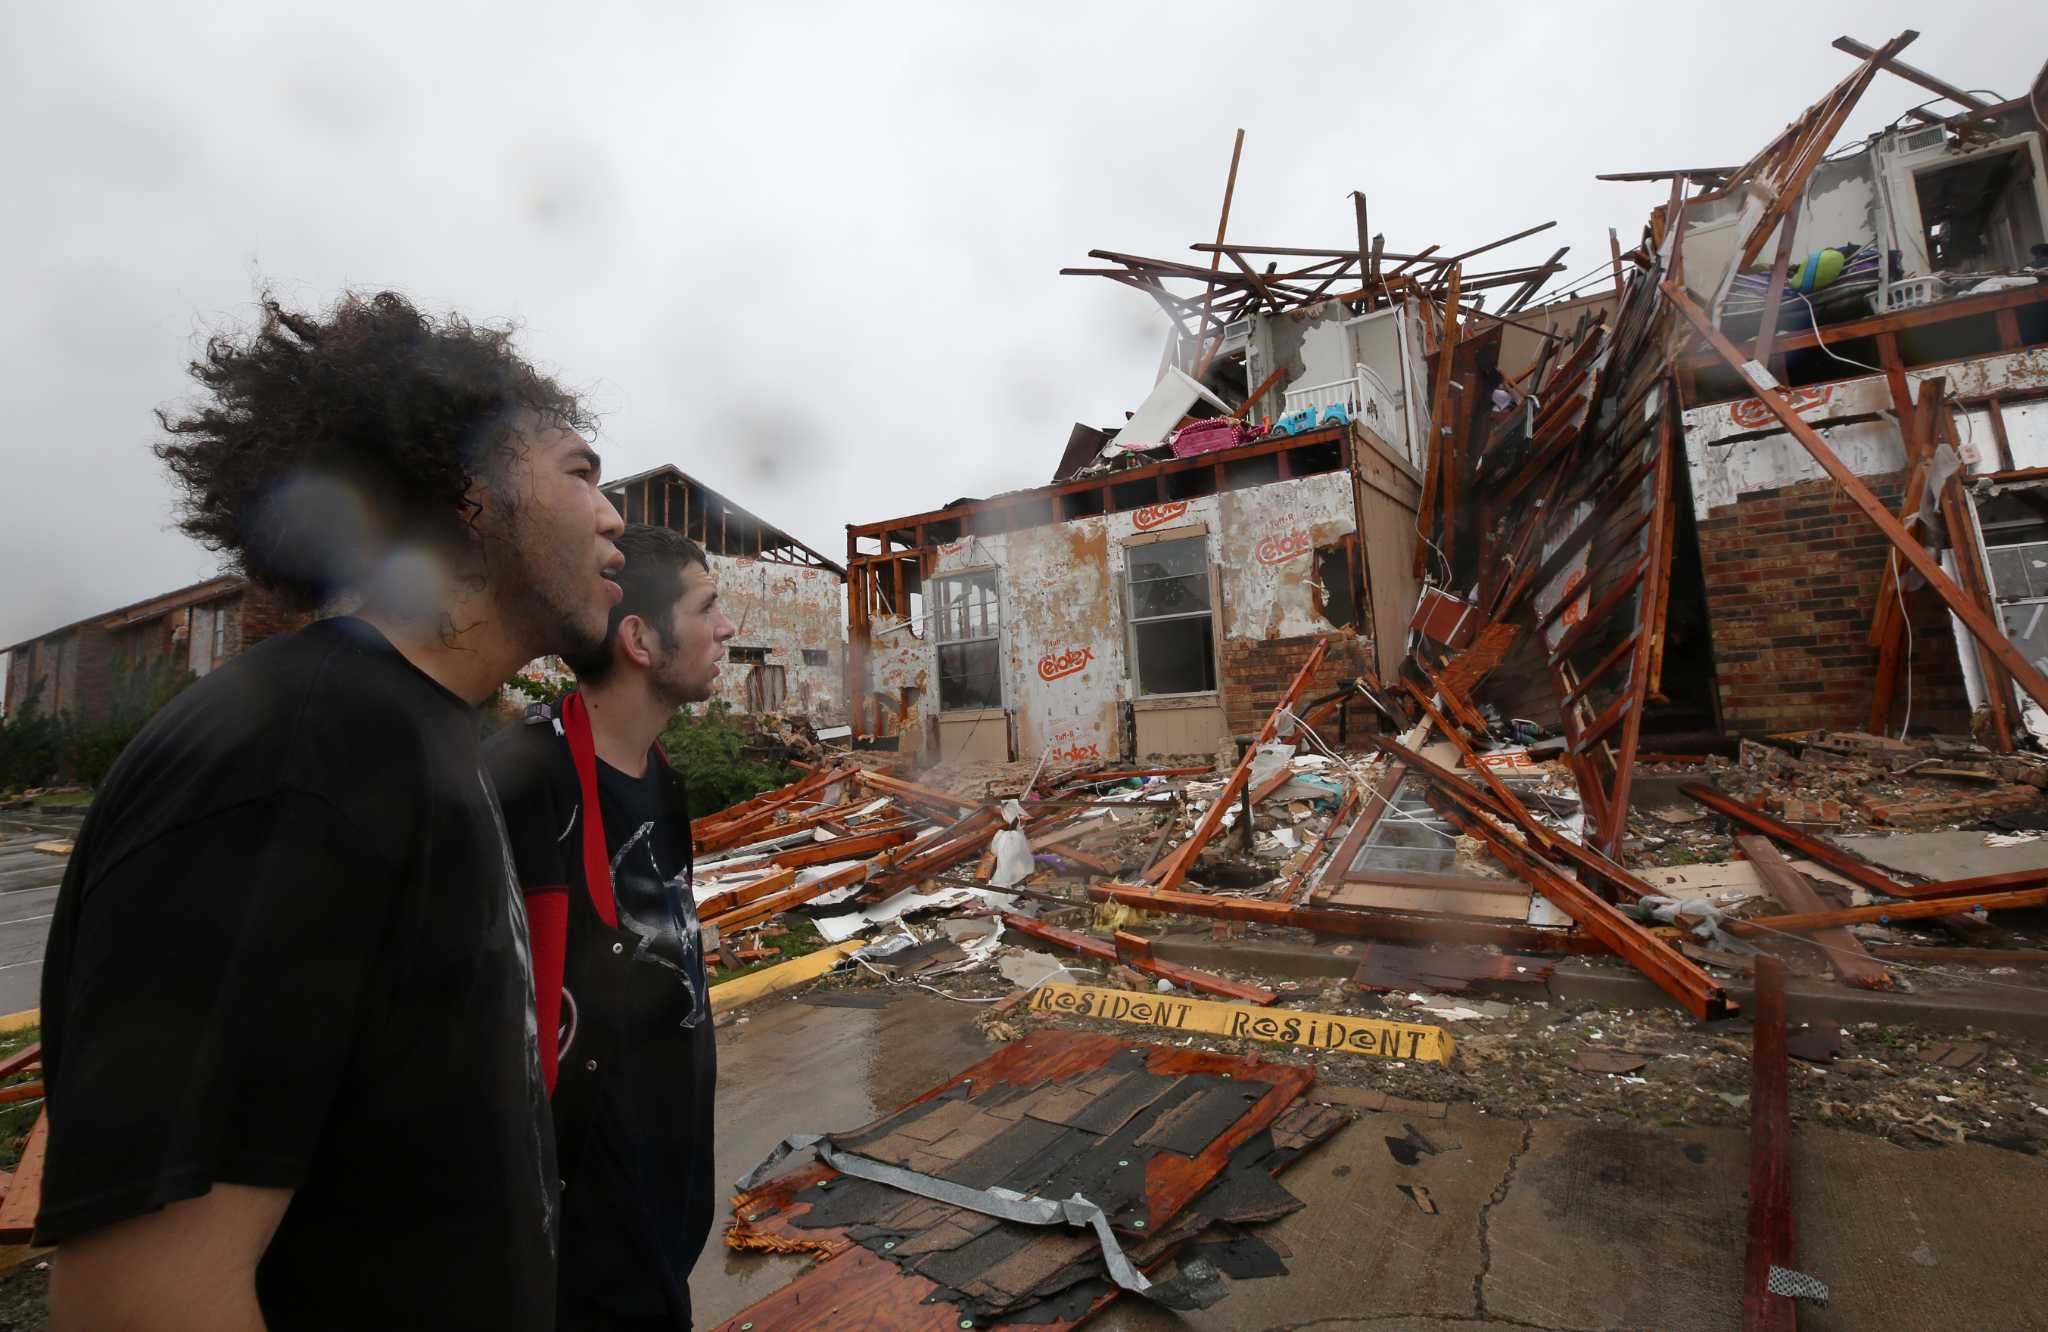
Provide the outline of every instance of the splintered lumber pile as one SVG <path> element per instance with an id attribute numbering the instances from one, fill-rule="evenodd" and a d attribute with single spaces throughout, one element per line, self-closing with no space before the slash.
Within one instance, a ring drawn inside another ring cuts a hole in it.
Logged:
<path id="1" fill-rule="evenodd" d="M 1009 821 L 997 802 L 976 799 L 883 771 L 843 767 L 819 769 L 791 784 L 694 822 L 700 920 L 728 934 L 845 889 L 867 902 L 919 884 L 984 856 Z M 1075 772 L 1050 783 L 1046 800 L 1033 799 L 1016 825 L 1043 839 L 1049 854 L 1090 874 L 1114 873 L 1116 866 L 1064 843 L 1091 832 L 1062 793 L 1158 772 Z M 1171 775 L 1209 772 L 1205 769 L 1173 769 Z"/>

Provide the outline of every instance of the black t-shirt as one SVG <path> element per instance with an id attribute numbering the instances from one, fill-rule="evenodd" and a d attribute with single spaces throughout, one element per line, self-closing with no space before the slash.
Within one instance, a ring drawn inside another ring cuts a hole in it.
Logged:
<path id="1" fill-rule="evenodd" d="M 687 852 L 678 842 L 676 822 L 664 807 L 665 776 L 660 761 L 651 757 L 643 775 L 635 779 L 599 759 L 596 770 L 615 895 L 621 924 L 642 938 L 635 959 L 670 969 L 689 1012 L 680 1025 L 694 1029 L 703 1016 L 705 980 Z M 661 1024 L 656 1030 L 665 1038 L 670 1036 L 671 1015 L 664 1011 L 639 1015 Z"/>
<path id="2" fill-rule="evenodd" d="M 486 759 L 501 790 L 523 887 L 537 893 L 567 885 L 569 901 L 559 1080 L 554 1099 L 563 1184 L 561 1303 L 564 1330 L 603 1315 L 670 1320 L 687 1327 L 690 1313 L 687 1279 L 709 1236 L 713 1214 L 712 1123 L 717 1058 L 693 894 L 687 820 L 679 778 L 650 751 L 644 775 L 636 779 L 598 760 L 595 770 L 618 925 L 609 927 L 594 909 L 582 871 L 582 796 L 566 742 L 550 716 L 500 733 L 486 747 Z"/>
<path id="3" fill-rule="evenodd" d="M 535 1041 L 526 922 L 495 797 L 481 766 L 475 713 L 404 659 L 368 624 L 340 618 L 261 645 L 182 692 L 127 748 L 99 792 L 73 854 L 52 922 L 43 983 L 44 1055 L 51 1127 L 37 1238 L 53 1244 L 205 1192 L 217 1181 L 295 1190 L 257 1273 L 258 1298 L 271 1328 L 547 1328 L 553 1326 L 559 1221 L 553 1139 Z"/>
<path id="4" fill-rule="evenodd" d="M 636 780 L 599 760 L 598 786 L 620 925 L 641 938 L 630 954 L 636 965 L 617 1081 L 625 1113 L 630 1116 L 632 1150 L 617 1162 L 628 1169 L 607 1185 L 586 1181 L 644 1207 L 661 1268 L 687 1305 L 687 1277 L 704 1244 L 711 1207 L 709 1105 L 712 1028 L 689 863 L 663 799 L 665 773 L 659 760 L 650 757 L 645 775 Z"/>

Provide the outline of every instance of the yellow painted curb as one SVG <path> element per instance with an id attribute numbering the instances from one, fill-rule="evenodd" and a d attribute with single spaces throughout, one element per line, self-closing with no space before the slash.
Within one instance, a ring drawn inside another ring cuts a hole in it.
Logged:
<path id="1" fill-rule="evenodd" d="M 40 1009 L 37 1008 L 0 1016 L 0 1033 L 8 1033 L 39 1026 L 41 1022 Z"/>
<path id="2" fill-rule="evenodd" d="M 864 947 L 867 941 L 856 939 L 822 949 L 795 959 L 713 985 L 709 992 L 714 1013 L 737 1007 L 774 993 L 800 985 L 825 974 L 846 957 Z"/>

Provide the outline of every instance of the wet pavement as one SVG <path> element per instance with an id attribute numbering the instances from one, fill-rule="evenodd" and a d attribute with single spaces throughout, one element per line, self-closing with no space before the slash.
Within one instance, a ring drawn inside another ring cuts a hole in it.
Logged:
<path id="1" fill-rule="evenodd" d="M 71 840 L 83 819 L 78 814 L 25 811 L 0 815 L 0 1016 L 35 1008 L 39 1005 L 42 962 L 54 904 L 69 858 L 33 850 L 37 842 Z"/>
<path id="2" fill-rule="evenodd" d="M 1519 1121 L 1453 1105 L 1443 1120 L 1415 1121 L 1444 1150 L 1403 1166 L 1385 1143 L 1404 1134 L 1404 1116 L 1369 1113 L 1280 1178 L 1308 1206 L 1259 1232 L 1284 1250 L 1289 1276 L 1237 1283 L 1221 1305 L 1178 1317 L 1126 1297 L 1090 1325 L 1111 1332 L 1328 1328 L 1586 1329 L 1651 1327 L 1686 1332 L 1739 1328 L 1746 1203 L 1746 1136 L 1740 1129 L 1609 1127 L 1565 1118 Z M 1797 1264 L 1833 1287 L 1833 1304 L 1799 1313 L 1806 1332 L 1875 1328 L 2048 1329 L 2048 1281 L 2036 1257 L 2048 1243 L 2048 1161 L 1975 1143 L 1910 1150 L 1863 1134 L 1800 1128 L 1794 1134 L 1794 1185 Z M 854 1128 L 988 1055 L 971 1007 L 912 991 L 873 1011 L 770 1000 L 720 1034 L 719 1171 L 734 1179 L 787 1133 Z M 712 1326 L 800 1272 L 807 1259 L 735 1254 L 713 1241 L 692 1280 L 699 1326 Z M 1423 1185 L 1439 1211 L 1426 1216 L 1398 1186 Z"/>
<path id="3" fill-rule="evenodd" d="M 808 1264 L 808 1258 L 734 1253 L 721 1242 L 730 1218 L 729 1185 L 757 1163 L 785 1136 L 857 1127 L 906 1102 L 995 1051 L 973 1024 L 978 1007 L 911 990 L 879 1010 L 816 1006 L 792 999 L 772 998 L 740 1012 L 741 1020 L 718 1032 L 719 1079 L 716 1106 L 716 1173 L 722 1183 L 713 1237 L 691 1278 L 694 1318 L 698 1327 L 711 1327 L 785 1283 Z"/>

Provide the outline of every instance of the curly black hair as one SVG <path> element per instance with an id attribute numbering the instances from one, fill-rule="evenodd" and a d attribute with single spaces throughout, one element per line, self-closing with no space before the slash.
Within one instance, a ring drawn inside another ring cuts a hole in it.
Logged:
<path id="1" fill-rule="evenodd" d="M 242 337 L 215 333 L 189 371 L 207 391 L 207 401 L 187 414 L 156 413 L 169 437 L 153 446 L 182 493 L 179 527 L 203 545 L 229 554 L 235 567 L 297 606 L 316 607 L 349 585 L 378 546 L 401 540 L 458 540 L 475 515 L 466 493 L 512 442 L 520 422 L 536 419 L 586 433 L 593 424 L 577 398 L 513 353 L 511 329 L 476 325 L 454 314 L 429 318 L 397 292 L 348 293 L 324 314 L 294 312 L 266 296 L 260 326 Z"/>

